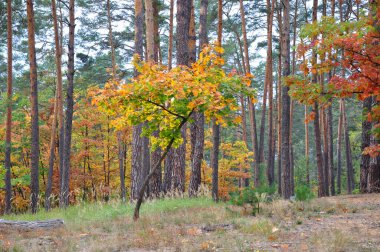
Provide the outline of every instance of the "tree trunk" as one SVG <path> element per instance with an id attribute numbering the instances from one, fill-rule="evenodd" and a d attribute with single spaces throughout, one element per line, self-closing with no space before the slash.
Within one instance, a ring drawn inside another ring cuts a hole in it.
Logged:
<path id="1" fill-rule="evenodd" d="M 368 175 L 368 192 L 371 193 L 379 193 L 380 191 L 380 156 L 375 157 L 371 158 Z M 371 145 L 374 145 L 379 144 L 379 140 L 374 136 L 372 136 L 371 139 Z"/>
<path id="2" fill-rule="evenodd" d="M 132 167 L 131 172 L 131 195 L 130 199 L 133 200 L 137 199 L 139 190 L 141 189 L 140 180 L 141 182 L 142 172 L 142 138 L 140 137 L 142 132 L 142 124 L 133 127 L 132 140 L 132 164 L 131 162 Z"/>
<path id="3" fill-rule="evenodd" d="M 72 126 L 73 115 L 74 101 L 73 97 L 74 85 L 74 56 L 75 58 L 74 49 L 74 43 L 75 21 L 75 0 L 70 0 L 69 5 L 69 28 L 68 59 L 68 70 L 67 79 L 68 77 L 67 94 L 66 103 L 67 103 L 65 128 L 64 137 L 63 167 L 62 186 L 61 190 L 60 203 L 60 207 L 67 207 L 69 204 L 69 195 L 70 173 L 70 164 L 71 148 Z"/>
<path id="4" fill-rule="evenodd" d="M 31 209 L 32 213 L 36 213 L 38 205 L 39 183 L 39 145 L 38 104 L 38 92 L 37 69 L 36 57 L 35 42 L 35 24 L 34 15 L 33 0 L 27 0 L 27 8 L 28 30 L 28 46 L 30 69 L 30 85 L 31 119 L 31 186 Z"/>
<path id="5" fill-rule="evenodd" d="M 328 130 L 329 150 L 328 154 L 329 164 L 329 176 L 330 182 L 329 180 L 331 196 L 336 196 L 335 181 L 334 158 L 334 154 L 333 139 L 334 135 L 333 128 L 333 120 L 332 103 L 332 99 L 330 99 L 330 105 L 327 112 L 328 113 L 327 117 L 328 121 Z M 331 15 L 334 19 L 335 13 L 335 0 L 331 0 Z M 332 77 L 332 73 L 330 70 L 329 75 L 329 79 L 330 81 Z M 329 57 L 331 57 L 331 52 L 329 52 Z"/>
<path id="6" fill-rule="evenodd" d="M 195 112 L 194 115 L 195 122 L 192 125 L 194 126 L 191 128 L 192 132 L 192 136 L 196 139 L 191 139 L 194 143 L 194 147 L 192 152 L 191 163 L 192 168 L 189 187 L 189 196 L 193 196 L 199 189 L 201 182 L 201 167 L 203 158 L 204 146 L 204 121 L 205 121 L 203 113 Z M 199 24 L 199 51 L 208 43 L 207 24 L 207 20 L 208 0 L 201 0 L 201 4 Z"/>
<path id="7" fill-rule="evenodd" d="M 314 105 L 314 109 L 313 111 L 315 115 L 314 122 L 314 133 L 316 149 L 317 168 L 318 172 L 318 197 L 322 197 L 326 196 L 325 187 L 325 181 L 323 161 L 323 156 L 321 146 L 321 138 L 320 119 L 320 115 L 319 106 L 317 102 Z M 313 9 L 312 18 L 313 22 L 317 22 L 318 0 L 313 0 Z M 317 62 L 317 55 L 315 51 L 312 52 L 313 55 L 312 60 L 312 65 L 314 65 L 314 67 Z M 312 81 L 313 83 L 317 83 L 317 75 L 313 73 L 312 77 Z"/>
<path id="8" fill-rule="evenodd" d="M 201 184 L 201 170 L 203 157 L 204 145 L 204 121 L 205 121 L 203 113 L 196 112 L 194 115 L 194 122 L 191 126 L 192 141 L 191 164 L 191 172 L 189 188 L 189 196 L 194 196 L 198 191 Z M 199 21 L 199 52 L 208 43 L 207 32 L 207 16 L 208 0 L 202 0 L 201 5 Z M 193 3 L 192 6 L 192 10 L 191 14 L 192 18 L 190 30 L 190 36 L 194 42 L 194 48 L 190 47 L 190 51 L 194 56 L 190 57 L 190 61 L 193 57 L 195 62 L 195 26 L 194 8 Z M 192 32 L 191 26 L 194 26 L 194 32 Z"/>
<path id="9" fill-rule="evenodd" d="M 60 39 L 57 15 L 56 1 L 52 0 L 52 14 L 54 30 L 55 46 L 56 67 L 57 77 L 56 94 L 54 110 L 54 117 L 52 125 L 51 140 L 50 147 L 49 168 L 48 181 L 46 189 L 45 198 L 45 208 L 47 211 L 50 209 L 52 188 L 52 182 L 54 163 L 54 154 L 56 131 L 56 120 L 58 115 L 58 125 L 59 133 L 58 131 L 59 141 L 59 165 L 60 169 L 62 168 L 61 161 L 63 161 L 62 155 L 63 147 L 63 109 L 62 86 L 62 65 L 61 56 L 62 56 Z M 59 175 L 62 176 L 62 174 Z"/>
<path id="10" fill-rule="evenodd" d="M 289 158 L 290 151 L 289 140 L 290 130 L 290 98 L 288 94 L 289 87 L 284 85 L 282 88 L 282 113 L 281 132 L 282 140 L 281 147 L 282 181 L 281 179 L 282 187 L 282 195 L 285 199 L 289 199 L 292 191 L 291 186 L 290 156 Z M 281 52 L 284 64 L 283 65 L 283 76 L 286 76 L 290 75 L 290 13 L 290 9 L 289 0 L 285 0 L 283 3 L 284 12 L 283 10 L 283 35 L 281 39 Z"/>
<path id="11" fill-rule="evenodd" d="M 126 195 L 125 180 L 124 161 L 125 145 L 123 142 L 122 133 L 120 130 L 118 133 L 117 131 L 118 145 L 118 154 L 119 168 L 120 188 L 120 195 L 122 202 L 125 202 L 126 200 Z"/>
<path id="12" fill-rule="evenodd" d="M 308 108 L 305 104 L 304 110 L 305 110 L 304 114 L 305 124 L 305 153 L 306 171 L 306 182 L 309 187 L 310 185 L 310 176 L 309 159 L 309 125 L 307 121 Z"/>
<path id="13" fill-rule="evenodd" d="M 154 62 L 160 64 L 162 63 L 162 59 L 160 51 L 160 47 L 159 24 L 159 11 L 158 0 L 153 0 L 153 9 L 154 31 Z M 162 169 L 161 164 L 156 171 L 153 176 L 150 184 L 149 183 L 150 192 L 151 196 L 158 197 L 160 196 L 162 185 Z M 151 163 L 150 161 L 151 167 L 154 163 L 155 165 L 159 160 L 161 156 L 161 149 L 159 146 L 157 149 L 152 152 L 151 157 Z M 154 135 L 158 137 L 159 133 L 157 130 L 154 134 Z M 152 166 L 151 169 L 153 168 Z"/>
<path id="14" fill-rule="evenodd" d="M 255 159 L 254 163 L 255 175 L 254 180 L 254 184 L 256 187 L 259 186 L 259 165 L 258 167 L 259 158 L 258 141 L 257 137 L 256 114 L 255 107 L 251 100 L 249 98 L 248 103 L 248 104 L 250 119 L 250 128 L 251 133 L 252 147 L 254 154 Z M 251 73 L 249 57 L 248 44 L 246 28 L 245 13 L 244 9 L 243 0 L 240 0 L 240 12 L 242 20 L 242 28 L 244 47 L 245 66 L 245 70 L 246 74 L 250 74 Z"/>
<path id="15" fill-rule="evenodd" d="M 343 123 L 344 131 L 345 145 L 346 155 L 347 175 L 347 188 L 348 194 L 351 194 L 354 189 L 355 185 L 354 180 L 354 172 L 353 168 L 351 150 L 351 146 L 349 136 L 348 124 L 346 116 L 345 104 L 344 99 L 342 103 L 343 109 Z"/>
<path id="16" fill-rule="evenodd" d="M 164 165 L 164 181 L 162 187 L 163 192 L 166 193 L 170 192 L 172 187 L 173 173 L 173 149 L 170 149 L 170 150 L 167 154 Z"/>
<path id="17" fill-rule="evenodd" d="M 116 70 L 116 64 L 115 49 L 113 41 L 112 21 L 111 9 L 111 5 L 110 0 L 107 0 L 107 15 L 108 25 L 109 41 L 111 52 L 111 58 L 112 70 L 113 78 L 114 78 L 118 77 L 116 75 L 117 68 Z"/>
<path id="18" fill-rule="evenodd" d="M 340 114 L 338 124 L 338 131 L 337 150 L 337 194 L 341 194 L 341 184 L 342 164 L 342 141 L 343 121 L 343 108 L 342 103 L 343 105 L 343 101 L 342 98 L 339 102 L 339 108 Z"/>
<path id="19" fill-rule="evenodd" d="M 334 164 L 334 160 L 333 153 L 334 155 L 333 140 L 333 119 L 332 106 L 331 104 L 327 110 L 327 116 L 328 144 L 328 155 L 329 163 L 328 161 L 329 168 L 328 166 L 329 175 L 329 179 L 330 191 L 332 196 L 335 196 L 335 177 Z"/>
<path id="20" fill-rule="evenodd" d="M 160 12 L 159 0 L 153 0 L 153 10 L 154 30 L 154 62 L 160 64 L 162 64 L 162 59 L 160 43 L 159 24 L 160 15 L 159 11 Z"/>
<path id="21" fill-rule="evenodd" d="M 372 108 L 372 97 L 369 97 L 364 100 L 363 105 L 363 110 L 362 117 L 363 115 L 362 128 L 362 136 L 361 151 L 363 152 L 365 148 L 369 147 L 370 146 L 371 134 L 372 124 L 367 118 L 367 114 L 371 112 Z M 361 193 L 367 193 L 368 191 L 368 178 L 370 163 L 370 156 L 368 155 L 363 154 L 361 155 L 360 172 L 360 189 Z"/>
<path id="22" fill-rule="evenodd" d="M 317 166 L 318 174 L 318 197 L 322 197 L 326 196 L 325 190 L 324 179 L 323 160 L 322 156 L 321 143 L 321 136 L 319 120 L 319 107 L 318 103 L 315 103 L 313 111 L 315 113 L 314 126 L 314 133 L 316 149 Z"/>
<path id="23" fill-rule="evenodd" d="M 272 43 L 273 27 L 274 5 L 275 0 L 266 0 L 267 14 L 267 37 L 268 45 L 267 52 L 266 75 L 266 81 L 268 84 L 268 97 L 269 101 L 268 116 L 268 124 L 269 128 L 268 137 L 268 149 L 267 170 L 267 177 L 269 185 L 274 185 L 274 151 L 273 147 L 274 137 L 273 112 L 273 62 Z"/>
<path id="24" fill-rule="evenodd" d="M 169 37 L 168 54 L 168 68 L 171 69 L 172 67 L 172 63 L 173 45 L 173 29 L 174 11 L 174 0 L 170 0 L 170 10 L 169 27 Z"/>
<path id="25" fill-rule="evenodd" d="M 153 0 L 145 0 L 145 14 L 146 34 L 147 55 L 147 61 L 153 63 L 154 63 L 155 54 L 154 45 L 154 19 L 154 15 Z"/>
<path id="26" fill-rule="evenodd" d="M 189 49 L 188 45 L 189 41 L 189 34 L 191 15 L 191 1 L 183 0 L 177 0 L 177 17 L 176 15 L 177 23 L 177 41 L 176 45 L 177 57 L 177 65 L 189 66 Z M 184 193 L 185 187 L 185 163 L 186 141 L 186 127 L 181 129 L 181 134 L 183 139 L 183 143 L 176 149 L 173 150 L 174 155 L 173 158 L 173 181 L 172 185 L 173 189 Z"/>
<path id="27" fill-rule="evenodd" d="M 211 165 L 212 169 L 212 194 L 213 200 L 217 202 L 219 199 L 219 194 L 218 187 L 219 189 L 218 178 L 219 163 L 218 156 L 219 158 L 220 136 L 220 126 L 218 122 L 217 122 L 215 118 L 212 123 L 212 127 L 213 141 Z M 223 4 L 222 0 L 218 0 L 218 39 L 217 37 L 218 46 L 222 46 L 222 39 L 223 17 Z"/>
<path id="28" fill-rule="evenodd" d="M 6 171 L 5 178 L 5 188 L 6 192 L 5 201 L 5 213 L 8 214 L 11 212 L 12 184 L 11 186 L 11 138 L 12 116 L 12 92 L 13 70 L 13 48 L 12 42 L 13 38 L 12 19 L 12 0 L 7 0 L 7 51 L 8 55 L 7 60 L 7 99 L 6 106 L 7 110 L 6 125 L 6 130 L 5 153 L 5 159 L 4 166 Z"/>
<path id="29" fill-rule="evenodd" d="M 124 163 L 124 148 L 125 146 L 123 142 L 122 131 L 117 131 L 118 153 L 119 172 L 120 184 L 120 195 L 122 202 L 125 202 L 126 198 L 125 182 Z M 117 79 L 117 68 L 116 61 L 115 48 L 113 40 L 112 20 L 111 9 L 111 5 L 110 0 L 107 0 L 107 13 L 109 37 L 109 41 L 111 52 L 112 74 L 113 79 Z"/>
<path id="30" fill-rule="evenodd" d="M 282 94 L 282 83 L 281 78 L 282 78 L 281 74 L 282 68 L 282 55 L 281 51 L 282 43 L 279 43 L 279 52 L 280 52 L 278 56 L 278 73 L 277 96 L 277 129 L 278 145 L 277 150 L 278 160 L 277 158 L 278 164 L 278 193 L 282 195 L 282 182 L 281 184 L 282 176 L 282 163 L 281 165 L 282 160 L 281 156 L 282 152 L 281 149 L 282 143 L 281 126 L 282 116 L 281 118 L 282 112 L 282 104 L 281 100 Z M 276 3 L 278 21 L 279 31 L 280 41 L 283 34 L 282 29 L 283 29 L 282 20 L 282 3 L 279 7 L 277 1 L 275 1 Z"/>
<path id="31" fill-rule="evenodd" d="M 58 103 L 58 88 L 57 86 L 55 96 L 54 105 L 53 120 L 51 126 L 50 146 L 49 153 L 49 163 L 48 178 L 46 187 L 45 200 L 45 211 L 49 211 L 51 206 L 51 202 L 52 184 L 53 174 L 54 168 L 55 152 L 56 140 L 55 142 L 57 123 Z"/>
<path id="32" fill-rule="evenodd" d="M 143 166 L 142 161 L 142 149 L 143 141 L 141 136 L 142 130 L 142 124 L 133 127 L 132 140 L 131 178 L 131 195 L 130 200 L 134 200 L 138 198 L 138 193 L 141 188 L 141 184 L 139 183 L 141 180 Z M 135 54 L 139 54 L 141 61 L 143 57 L 143 39 L 144 25 L 143 4 L 143 0 L 135 0 L 135 25 L 134 23 L 135 31 L 134 46 Z M 135 77 L 139 76 L 137 70 L 135 70 Z"/>
<path id="33" fill-rule="evenodd" d="M 294 109 L 295 105 L 293 100 L 291 100 L 290 109 L 290 114 L 289 145 L 290 151 L 289 155 L 290 163 L 290 168 L 291 190 L 291 194 L 294 195 L 295 182 L 294 179 L 294 158 L 293 137 L 293 124 Z M 292 47 L 293 45 L 292 54 L 292 75 L 295 75 L 296 61 L 296 44 L 297 28 L 298 6 L 298 0 L 296 0 L 295 5 L 295 12 L 293 22 L 293 38 Z"/>
<path id="34" fill-rule="evenodd" d="M 324 170 L 324 181 L 326 196 L 329 196 L 329 156 L 328 136 L 328 132 L 327 115 L 326 111 L 327 112 L 325 108 L 321 108 L 321 129 L 323 129 L 323 150 Z M 321 82 L 322 84 L 323 86 L 323 82 Z"/>
<path id="35" fill-rule="evenodd" d="M 219 165 L 218 158 L 219 154 L 220 136 L 220 125 L 216 123 L 215 119 L 212 124 L 213 138 L 213 142 L 212 140 L 213 145 L 211 158 L 212 176 L 212 194 L 213 200 L 217 202 L 219 200 L 218 189 L 218 171 Z"/>

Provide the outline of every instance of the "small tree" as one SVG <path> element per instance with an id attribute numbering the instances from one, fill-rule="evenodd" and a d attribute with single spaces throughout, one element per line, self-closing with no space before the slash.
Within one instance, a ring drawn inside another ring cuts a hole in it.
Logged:
<path id="1" fill-rule="evenodd" d="M 139 219 L 139 211 L 146 187 L 154 173 L 165 158 L 170 148 L 179 146 L 182 142 L 181 129 L 190 119 L 194 112 L 204 112 L 206 120 L 216 119 L 217 123 L 223 125 L 239 121 L 232 112 L 239 110 L 235 95 L 242 94 L 253 96 L 253 90 L 249 88 L 251 75 L 243 77 L 232 74 L 227 75 L 222 68 L 224 61 L 220 56 L 223 52 L 222 47 L 210 46 L 203 49 L 198 60 L 190 67 L 180 66 L 170 70 L 165 66 L 142 62 L 135 56 L 134 65 L 141 74 L 130 83 L 125 84 L 113 79 L 98 93 L 94 100 L 100 107 L 108 112 L 114 113 L 119 116 L 118 120 L 125 120 L 128 124 L 135 125 L 145 122 L 142 134 L 150 138 L 152 149 L 160 147 L 164 150 L 158 162 L 152 167 L 139 192 L 134 214 L 134 220 Z M 158 135 L 152 133 L 159 131 Z"/>

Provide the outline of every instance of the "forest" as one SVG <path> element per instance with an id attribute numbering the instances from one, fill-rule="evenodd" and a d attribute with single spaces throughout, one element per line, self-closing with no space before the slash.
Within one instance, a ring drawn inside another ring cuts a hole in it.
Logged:
<path id="1" fill-rule="evenodd" d="M 147 213 L 144 206 L 160 209 L 160 204 L 194 204 L 199 207 L 207 200 L 207 207 L 232 211 L 249 211 L 255 217 L 276 202 L 317 202 L 321 198 L 338 205 L 353 196 L 380 200 L 376 195 L 380 191 L 380 0 L 154 0 L 35 0 L 5 0 L 0 2 L 0 120 L 0 218 L 15 220 L 56 213 L 66 215 L 83 206 L 122 207 L 136 222 Z M 212 251 L 212 243 L 208 242 L 202 249 Z"/>

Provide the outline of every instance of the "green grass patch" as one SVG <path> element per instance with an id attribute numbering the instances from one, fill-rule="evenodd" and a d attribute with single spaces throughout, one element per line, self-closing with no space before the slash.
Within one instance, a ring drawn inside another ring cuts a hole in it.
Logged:
<path id="1" fill-rule="evenodd" d="M 134 208 L 134 204 L 127 203 L 123 204 L 117 201 L 106 203 L 102 202 L 92 203 L 84 203 L 66 208 L 66 209 L 55 208 L 48 212 L 41 210 L 34 214 L 29 213 L 14 215 L 10 215 L 2 217 L 8 220 L 31 221 L 53 219 L 63 219 L 66 224 L 74 224 L 86 222 L 100 221 L 107 220 L 107 221 L 115 219 L 119 217 L 132 217 Z M 205 197 L 200 198 L 188 198 L 168 199 L 164 199 L 149 201 L 143 204 L 141 208 L 141 216 L 152 214 L 157 214 L 174 211 L 185 208 L 209 207 L 216 204 L 210 199 Z"/>

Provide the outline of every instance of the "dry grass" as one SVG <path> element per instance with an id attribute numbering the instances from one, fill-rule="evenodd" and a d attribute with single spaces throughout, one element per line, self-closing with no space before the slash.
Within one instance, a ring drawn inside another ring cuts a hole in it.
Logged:
<path id="1" fill-rule="evenodd" d="M 246 215 L 243 209 L 228 207 L 225 203 L 216 204 L 207 199 L 174 199 L 149 203 L 145 207 L 141 218 L 137 223 L 131 220 L 131 213 L 127 211 L 123 214 L 107 206 L 97 207 L 98 211 L 105 211 L 106 214 L 97 213 L 96 218 L 87 217 L 86 221 L 77 220 L 73 217 L 94 213 L 91 206 L 87 206 L 87 210 L 77 209 L 82 211 L 66 219 L 67 225 L 65 229 L 50 231 L 41 231 L 37 233 L 18 233 L 0 234 L 0 251 L 217 251 L 270 251 L 274 250 L 307 251 L 377 251 L 380 246 L 380 226 L 375 223 L 380 223 L 380 195 L 373 195 L 360 198 L 353 198 L 346 196 L 322 199 L 316 199 L 309 202 L 292 202 L 281 200 L 263 204 L 261 213 L 257 217 Z M 117 204 L 112 207 L 118 208 Z"/>

